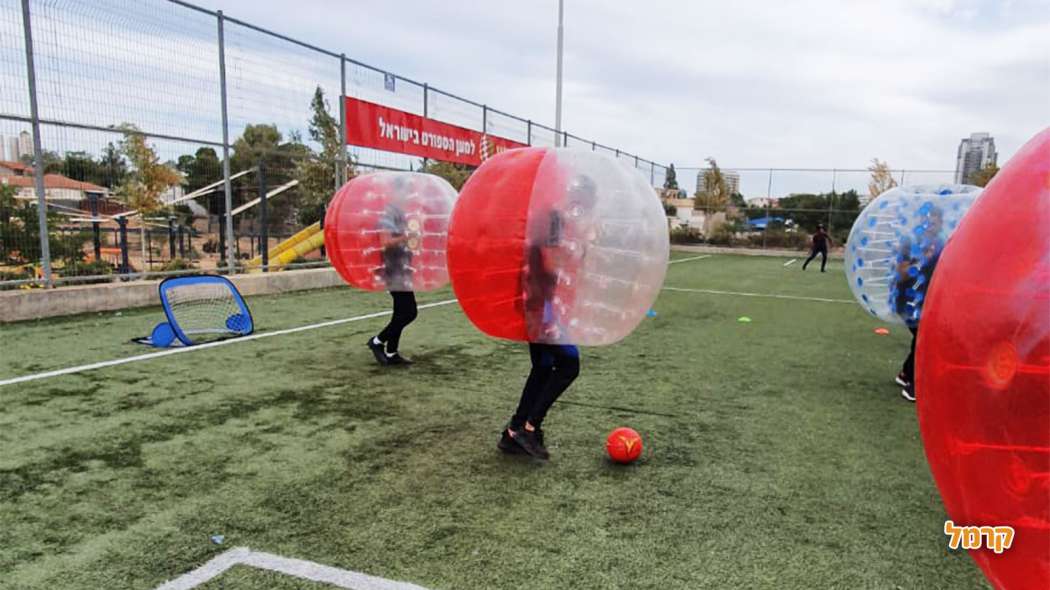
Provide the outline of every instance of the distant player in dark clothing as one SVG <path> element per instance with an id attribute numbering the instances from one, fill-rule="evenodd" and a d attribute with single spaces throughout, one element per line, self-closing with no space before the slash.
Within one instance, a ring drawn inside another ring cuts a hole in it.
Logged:
<path id="1" fill-rule="evenodd" d="M 381 254 L 383 265 L 380 274 L 390 289 L 390 294 L 393 300 L 393 312 L 390 322 L 379 334 L 369 339 L 368 346 L 380 365 L 409 365 L 411 361 L 401 356 L 398 351 L 401 334 L 405 327 L 417 318 L 417 307 L 414 292 L 405 288 L 411 286 L 413 270 L 411 266 L 412 252 L 408 243 L 413 239 L 404 212 L 391 202 L 386 207 L 377 224 L 380 236 L 380 243 L 383 249 Z"/>
<path id="2" fill-rule="evenodd" d="M 518 406 L 498 444 L 499 450 L 511 454 L 526 453 L 537 458 L 548 459 L 549 453 L 545 445 L 542 423 L 552 405 L 577 377 L 580 370 L 579 349 L 574 345 L 541 343 L 561 339 L 563 329 L 560 304 L 556 295 L 559 282 L 558 260 L 564 259 L 567 234 L 588 236 L 596 192 L 593 181 L 586 175 L 573 180 L 566 195 L 564 207 L 549 209 L 538 232 L 534 232 L 527 245 L 526 267 L 522 272 L 523 307 L 528 335 L 531 366 Z"/>
<path id="3" fill-rule="evenodd" d="M 831 244 L 831 239 L 822 224 L 818 224 L 816 232 L 811 236 L 811 248 L 810 255 L 802 266 L 802 270 L 806 270 L 809 263 L 814 260 L 818 253 L 822 255 L 821 268 L 821 272 L 825 272 L 827 259 L 828 249 Z"/>
<path id="4" fill-rule="evenodd" d="M 929 213 L 916 244 L 909 239 L 902 240 L 898 254 L 896 277 L 890 293 L 891 303 L 897 313 L 905 322 L 912 334 L 910 350 L 896 379 L 897 383 L 902 386 L 901 396 L 912 403 L 917 399 L 914 383 L 914 371 L 915 351 L 923 304 L 944 244 L 941 234 L 943 223 L 943 212 L 934 206 Z"/>

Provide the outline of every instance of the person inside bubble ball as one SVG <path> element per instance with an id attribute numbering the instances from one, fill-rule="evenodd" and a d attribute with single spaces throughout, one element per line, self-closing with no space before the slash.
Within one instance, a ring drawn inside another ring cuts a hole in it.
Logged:
<path id="1" fill-rule="evenodd" d="M 377 223 L 377 227 L 380 239 L 382 266 L 378 273 L 387 286 L 393 301 L 393 314 L 387 326 L 377 335 L 369 339 L 368 346 L 378 363 L 383 366 L 412 364 L 410 360 L 400 355 L 398 351 L 402 332 L 417 316 L 417 306 L 414 291 L 405 288 L 411 286 L 413 271 L 411 266 L 412 258 L 411 242 L 418 237 L 409 222 L 402 208 L 392 202 L 387 204 Z M 401 192 L 409 187 L 394 185 Z"/>
<path id="2" fill-rule="evenodd" d="M 497 446 L 502 451 L 509 454 L 527 454 L 544 460 L 549 459 L 542 424 L 550 408 L 579 375 L 581 358 L 575 345 L 545 343 L 564 339 L 567 320 L 565 316 L 571 302 L 573 283 L 560 277 L 572 276 L 580 269 L 588 248 L 597 238 L 597 226 L 594 214 L 598 187 L 589 176 L 580 175 L 571 179 L 562 202 L 537 213 L 539 222 L 532 227 L 526 243 L 526 265 L 522 272 L 523 308 L 529 343 L 531 367 L 517 407 Z"/>
<path id="3" fill-rule="evenodd" d="M 915 228 L 916 240 L 905 237 L 901 242 L 897 258 L 896 272 L 890 292 L 891 302 L 896 312 L 905 322 L 912 334 L 910 350 L 896 379 L 897 383 L 902 387 L 901 394 L 905 400 L 915 402 L 914 373 L 915 351 L 923 303 L 944 245 L 943 231 L 943 211 L 938 207 L 928 204 L 919 209 L 924 221 Z"/>
<path id="4" fill-rule="evenodd" d="M 818 253 L 822 255 L 821 268 L 821 272 L 825 272 L 828 252 L 828 249 L 831 244 L 831 239 L 826 230 L 823 224 L 818 224 L 817 231 L 811 236 L 811 250 L 809 256 L 802 266 L 802 270 L 805 271 L 809 263 L 814 260 Z"/>

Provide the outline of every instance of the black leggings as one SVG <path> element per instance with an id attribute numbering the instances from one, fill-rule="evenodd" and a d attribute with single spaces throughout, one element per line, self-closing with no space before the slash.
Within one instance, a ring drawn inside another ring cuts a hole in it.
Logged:
<path id="1" fill-rule="evenodd" d="M 529 343 L 529 348 L 532 367 L 524 387 L 518 407 L 511 421 L 511 428 L 521 429 L 526 421 L 539 429 L 549 409 L 563 392 L 569 387 L 579 374 L 580 366 L 578 349 L 574 346 Z"/>
<path id="2" fill-rule="evenodd" d="M 824 271 L 826 266 L 827 258 L 827 248 L 813 248 L 809 257 L 803 264 L 802 268 L 805 269 L 812 260 L 814 260 L 818 253 L 822 256 L 821 266 L 821 270 Z"/>
<path id="3" fill-rule="evenodd" d="M 414 292 L 391 292 L 390 294 L 393 299 L 393 314 L 389 323 L 376 337 L 379 341 L 386 344 L 386 352 L 392 354 L 397 352 L 401 335 L 404 328 L 416 319 L 418 312 Z"/>
<path id="4" fill-rule="evenodd" d="M 913 336 L 911 343 L 910 351 L 902 367 L 901 372 L 904 376 L 905 381 L 914 384 L 914 368 L 915 352 L 917 337 L 917 327 L 909 327 L 909 330 L 912 332 Z"/>

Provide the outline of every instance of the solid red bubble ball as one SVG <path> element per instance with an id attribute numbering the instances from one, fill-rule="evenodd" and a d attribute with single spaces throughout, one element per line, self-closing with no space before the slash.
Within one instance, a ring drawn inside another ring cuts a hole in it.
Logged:
<path id="1" fill-rule="evenodd" d="M 611 460 L 617 463 L 624 464 L 632 463 L 640 457 L 643 449 L 643 444 L 640 435 L 634 430 L 628 427 L 621 427 L 612 431 L 608 436 L 606 442 L 606 450 Z"/>
<path id="2" fill-rule="evenodd" d="M 926 455 L 949 517 L 956 526 L 1011 526 L 1015 532 L 1011 547 L 998 554 L 986 547 L 969 552 L 991 583 L 1001 589 L 1050 588 L 1050 132 L 1049 128 L 1032 138 L 994 177 L 945 248 L 937 266 L 922 317 L 917 346 L 916 387 L 919 419 Z"/>
<path id="3" fill-rule="evenodd" d="M 325 245 L 332 265 L 347 283 L 360 289 L 374 291 L 428 291 L 440 288 L 449 282 L 446 259 L 448 221 L 456 198 L 455 189 L 445 180 L 434 175 L 408 172 L 379 172 L 355 177 L 338 190 L 328 205 L 324 225 Z"/>

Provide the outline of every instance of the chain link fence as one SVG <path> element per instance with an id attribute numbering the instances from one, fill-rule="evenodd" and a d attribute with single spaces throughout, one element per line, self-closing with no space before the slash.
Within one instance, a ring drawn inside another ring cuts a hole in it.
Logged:
<path id="1" fill-rule="evenodd" d="M 433 170 L 436 164 L 401 154 L 345 145 L 346 127 L 341 96 L 349 96 L 531 145 L 561 145 L 604 152 L 638 168 L 657 188 L 664 184 L 666 168 L 647 159 L 521 118 L 296 39 L 178 0 L 0 0 L 0 289 L 42 287 L 141 278 L 180 273 L 265 271 L 327 264 L 319 232 L 325 204 L 335 189 L 357 172 L 376 169 Z M 466 176 L 470 169 L 443 167 Z"/>
<path id="2" fill-rule="evenodd" d="M 687 167 L 676 169 L 677 191 L 665 191 L 664 202 L 671 224 L 671 238 L 673 243 L 771 249 L 805 250 L 810 247 L 810 238 L 819 225 L 823 225 L 832 239 L 834 248 L 841 248 L 845 243 L 854 221 L 871 198 L 872 171 L 865 169 L 720 168 L 728 193 L 727 198 L 708 198 L 703 190 L 704 175 L 710 172 L 710 167 Z M 953 170 L 897 170 L 889 170 L 893 185 L 952 184 L 954 177 Z"/>

